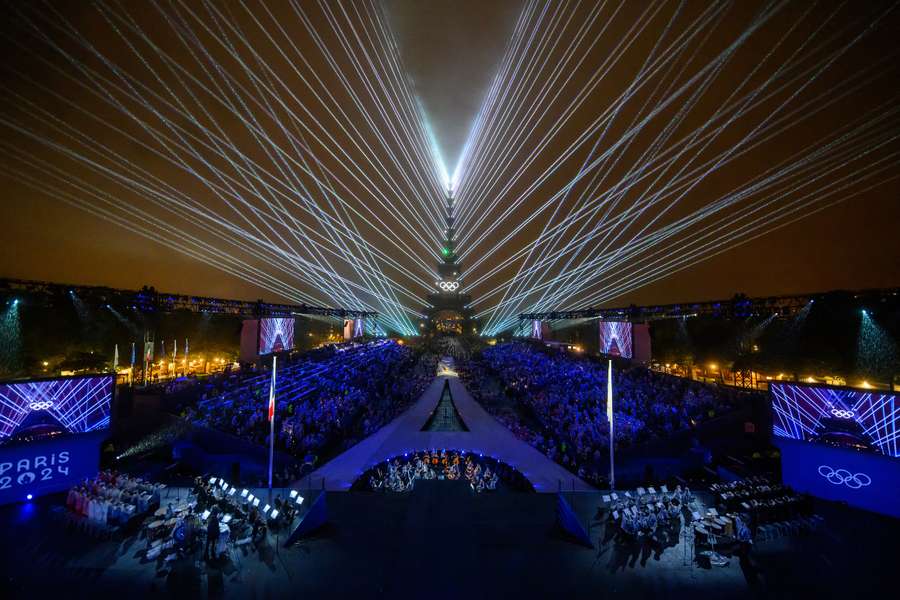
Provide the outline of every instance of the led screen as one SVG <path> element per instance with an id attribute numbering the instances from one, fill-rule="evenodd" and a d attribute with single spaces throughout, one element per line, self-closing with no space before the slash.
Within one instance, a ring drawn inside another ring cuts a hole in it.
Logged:
<path id="1" fill-rule="evenodd" d="M 780 437 L 826 444 L 830 446 L 880 454 L 894 458 L 898 457 L 898 435 L 897 422 L 900 417 L 896 394 L 887 392 L 855 390 L 825 386 L 815 386 L 784 383 L 770 383 L 773 412 L 773 434 Z"/>
<path id="2" fill-rule="evenodd" d="M 599 348 L 601 353 L 613 356 L 619 356 L 625 358 L 632 358 L 632 324 L 629 322 L 605 321 L 599 321 Z"/>
<path id="3" fill-rule="evenodd" d="M 893 516 L 900 517 L 900 504 L 897 500 L 896 492 L 900 487 L 900 461 L 882 455 L 775 437 L 774 441 L 781 451 L 781 470 L 784 483 L 801 493 L 806 493 L 828 500 L 846 502 L 852 506 Z"/>
<path id="4" fill-rule="evenodd" d="M 0 444 L 18 441 L 30 441 L 47 438 L 66 433 L 86 433 L 109 428 L 111 404 L 114 385 L 114 375 L 100 376 L 72 377 L 34 381 L 0 383 Z"/>
<path id="5" fill-rule="evenodd" d="M 100 447 L 107 434 L 104 430 L 93 433 L 52 437 L 20 444 L 10 444 L 0 448 L 0 505 L 10 502 L 24 501 L 32 497 L 66 490 L 84 479 L 96 476 L 99 468 Z"/>
<path id="6" fill-rule="evenodd" d="M 291 316 L 287 318 L 268 318 L 260 319 L 259 324 L 259 354 L 269 354 L 271 353 L 292 350 L 294 346 L 294 320 Z"/>

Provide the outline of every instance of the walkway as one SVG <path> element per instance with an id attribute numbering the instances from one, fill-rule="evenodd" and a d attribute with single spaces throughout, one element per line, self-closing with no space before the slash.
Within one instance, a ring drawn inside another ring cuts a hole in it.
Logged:
<path id="1" fill-rule="evenodd" d="M 463 431 L 469 431 L 454 405 L 448 382 L 446 380 L 439 402 L 428 422 L 424 425 L 423 430 L 434 432 Z"/>
<path id="2" fill-rule="evenodd" d="M 359 475 L 371 467 L 394 456 L 425 449 L 444 448 L 479 453 L 498 459 L 518 469 L 532 484 L 537 492 L 556 493 L 561 482 L 565 490 L 590 491 L 595 489 L 526 443 L 518 439 L 505 427 L 488 414 L 470 395 L 461 381 L 453 375 L 443 375 L 437 377 L 413 406 L 379 431 L 325 464 L 311 475 L 310 486 L 320 487 L 323 481 L 325 489 L 332 491 L 348 491 Z M 439 402 L 445 381 L 449 382 L 453 402 L 469 431 L 421 431 Z"/>

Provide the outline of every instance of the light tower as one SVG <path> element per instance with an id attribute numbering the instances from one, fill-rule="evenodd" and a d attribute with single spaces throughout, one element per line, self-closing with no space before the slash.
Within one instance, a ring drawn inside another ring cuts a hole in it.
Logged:
<path id="1" fill-rule="evenodd" d="M 471 301 L 471 295 L 461 293 L 461 281 L 462 271 L 456 251 L 455 202 L 451 188 L 448 188 L 445 198 L 445 231 L 440 252 L 441 256 L 437 266 L 439 280 L 435 282 L 436 291 L 428 296 L 429 306 L 425 308 L 433 330 L 448 333 L 472 333 L 470 320 L 471 312 L 468 306 Z"/>

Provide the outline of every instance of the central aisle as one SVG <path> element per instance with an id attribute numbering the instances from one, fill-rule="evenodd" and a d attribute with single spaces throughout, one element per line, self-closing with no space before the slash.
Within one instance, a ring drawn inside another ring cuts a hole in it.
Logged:
<path id="1" fill-rule="evenodd" d="M 374 434 L 322 466 L 311 475 L 311 487 L 321 487 L 323 482 L 327 491 L 348 491 L 356 479 L 369 468 L 394 456 L 426 449 L 451 449 L 483 454 L 500 460 L 518 469 L 532 484 L 537 492 L 548 493 L 556 492 L 561 484 L 566 491 L 592 491 L 592 487 L 526 443 L 518 439 L 505 427 L 488 414 L 471 396 L 461 381 L 454 375 L 442 375 L 436 377 L 417 402 L 393 421 Z M 449 383 L 454 404 L 469 431 L 421 431 L 440 400 L 445 381 Z"/>

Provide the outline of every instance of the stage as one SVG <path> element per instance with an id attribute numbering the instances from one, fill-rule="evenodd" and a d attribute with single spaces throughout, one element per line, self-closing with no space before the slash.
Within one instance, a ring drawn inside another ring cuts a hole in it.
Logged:
<path id="1" fill-rule="evenodd" d="M 450 374 L 436 377 L 417 402 L 399 417 L 369 437 L 330 461 L 297 484 L 304 487 L 323 488 L 329 491 L 348 491 L 358 477 L 369 468 L 394 456 L 426 449 L 448 449 L 469 451 L 498 459 L 518 469 L 532 484 L 537 492 L 554 493 L 561 487 L 567 491 L 591 492 L 594 488 L 513 435 L 510 431 L 485 411 L 471 396 L 458 378 Z M 439 402 L 445 381 L 449 383 L 454 405 L 469 431 L 421 431 Z"/>
<path id="2" fill-rule="evenodd" d="M 330 523 L 318 535 L 287 548 L 278 547 L 273 537 L 257 548 L 245 546 L 220 563 L 208 564 L 197 555 L 165 566 L 140 558 L 147 541 L 135 538 L 101 541 L 62 528 L 49 514 L 65 498 L 46 497 L 40 503 L 9 505 L 0 509 L 0 525 L 4 532 L 0 572 L 0 594 L 7 598 L 41 597 L 94 598 L 110 597 L 271 598 L 309 596 L 319 598 L 466 598 L 549 597 L 580 598 L 614 597 L 733 598 L 810 596 L 818 598 L 861 597 L 882 592 L 883 565 L 897 561 L 896 545 L 884 542 L 900 537 L 899 521 L 829 503 L 817 502 L 815 510 L 826 519 L 821 533 L 757 543 L 746 566 L 734 558 L 726 567 L 706 568 L 685 563 L 683 543 L 665 550 L 658 559 L 610 541 L 604 517 L 597 512 L 602 492 L 566 494 L 580 520 L 587 525 L 596 548 L 592 551 L 567 540 L 554 525 L 555 496 L 551 494 L 472 494 L 458 482 L 430 481 L 408 494 L 328 493 Z"/>

